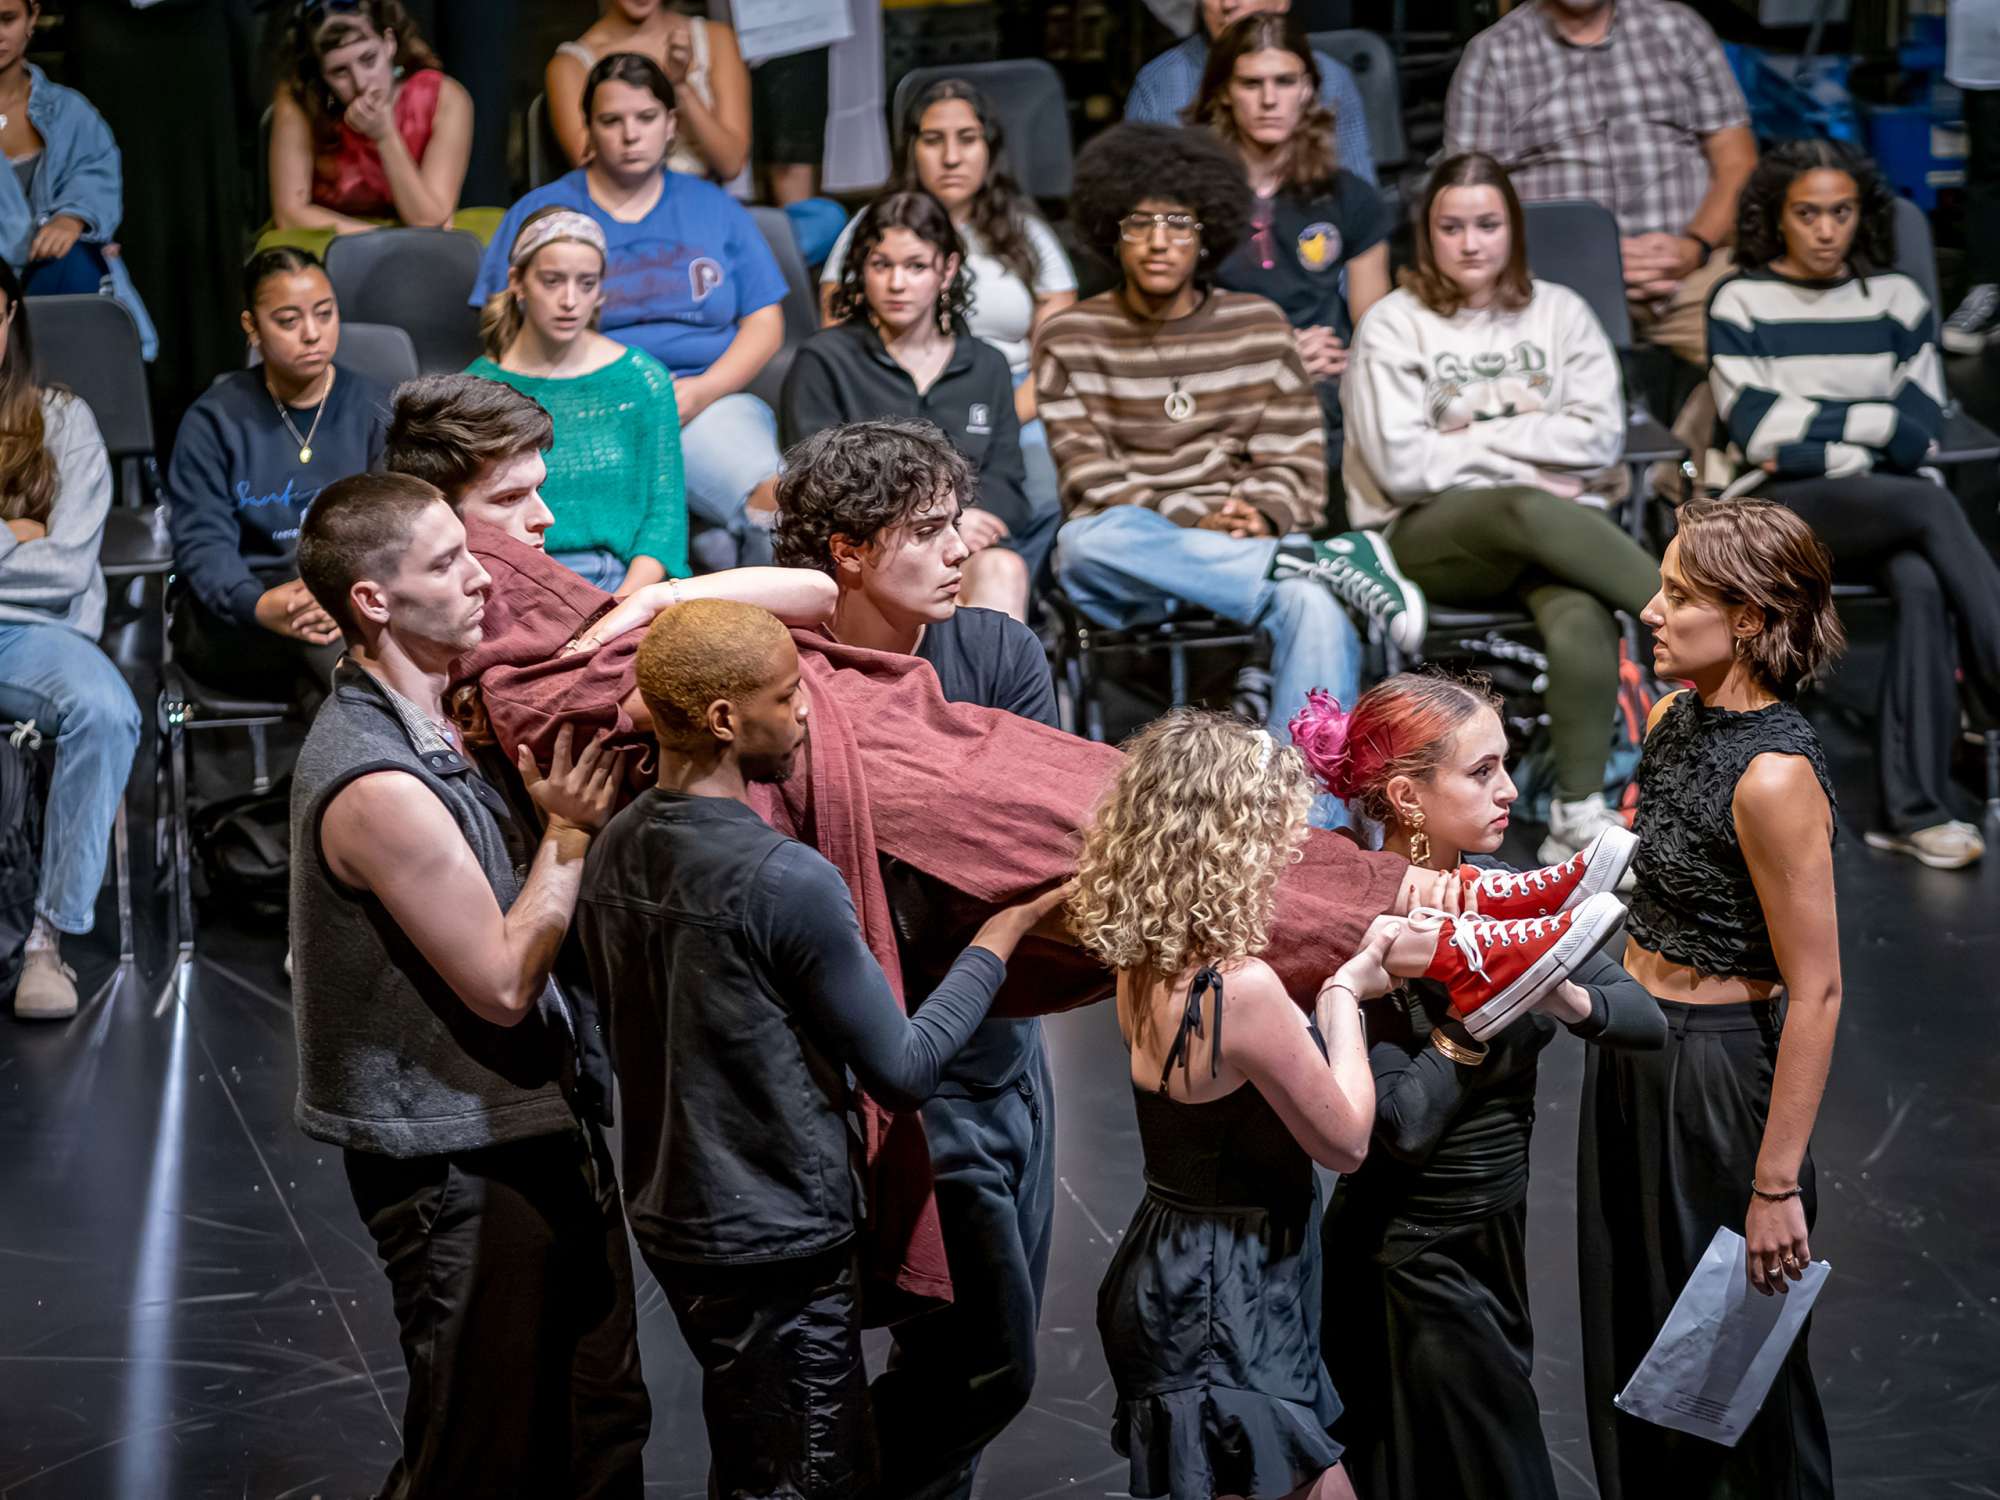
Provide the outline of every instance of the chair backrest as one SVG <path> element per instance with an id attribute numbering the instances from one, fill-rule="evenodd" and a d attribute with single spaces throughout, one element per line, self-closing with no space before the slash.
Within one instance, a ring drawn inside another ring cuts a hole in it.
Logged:
<path id="1" fill-rule="evenodd" d="M 414 343 L 420 367 L 426 373 L 459 371 L 480 353 L 477 315 L 468 305 L 484 251 L 478 239 L 464 230 L 392 227 L 334 238 L 326 253 L 326 268 L 344 318 L 405 328 Z"/>
<path id="2" fill-rule="evenodd" d="M 905 74 L 895 88 L 891 117 L 893 148 L 900 160 L 906 129 L 915 125 L 906 119 L 912 101 L 925 87 L 947 78 L 963 79 L 990 100 L 1004 133 L 1007 164 L 1014 179 L 1025 192 L 1040 199 L 1067 199 L 1073 182 L 1073 151 L 1066 95 L 1060 73 L 1045 60 L 1031 58 L 916 68 Z"/>
<path id="3" fill-rule="evenodd" d="M 1583 200 L 1562 200 L 1523 204 L 1530 269 L 1537 278 L 1569 287 L 1590 304 L 1613 347 L 1622 351 L 1633 347 L 1633 335 L 1626 296 L 1618 224 L 1611 212 L 1599 203 Z"/>
<path id="4" fill-rule="evenodd" d="M 254 168 L 252 193 L 253 223 L 261 226 L 273 220 L 273 206 L 270 189 L 270 158 L 275 106 L 267 106 L 260 117 L 258 139 L 258 153 Z"/>
<path id="5" fill-rule="evenodd" d="M 97 422 L 109 457 L 120 469 L 120 492 L 127 504 L 141 504 L 140 465 L 155 452 L 151 403 L 138 329 L 128 309 L 111 297 L 91 293 L 25 298 L 25 309 L 33 330 L 39 377 L 44 383 L 61 383 L 86 402 Z"/>
<path id="6" fill-rule="evenodd" d="M 529 190 L 537 188 L 565 174 L 570 168 L 549 119 L 549 108 L 546 93 L 538 92 L 530 102 L 527 113 L 525 147 Z"/>
<path id="7" fill-rule="evenodd" d="M 336 362 L 393 387 L 422 373 L 414 342 L 406 330 L 392 325 L 342 320 Z"/>
<path id="8" fill-rule="evenodd" d="M 776 409 L 783 381 L 797 347 L 819 330 L 818 301 L 793 229 L 790 217 L 782 208 L 749 204 L 748 210 L 776 259 L 787 286 L 781 306 L 784 319 L 784 344 L 751 384 L 750 390 Z"/>
<path id="9" fill-rule="evenodd" d="M 1937 268 L 1929 219 L 1920 206 L 1910 199 L 1898 196 L 1895 201 L 1893 222 L 1896 248 L 1895 270 L 1910 276 L 1923 289 L 1930 301 L 1934 319 L 1941 319 L 1945 314 L 1940 305 Z"/>
<path id="10" fill-rule="evenodd" d="M 1405 163 L 1409 153 L 1403 119 L 1400 76 L 1394 55 L 1385 39 L 1376 32 L 1363 29 L 1346 29 L 1310 33 L 1308 45 L 1344 64 L 1352 73 L 1363 102 L 1372 151 L 1378 171 Z"/>

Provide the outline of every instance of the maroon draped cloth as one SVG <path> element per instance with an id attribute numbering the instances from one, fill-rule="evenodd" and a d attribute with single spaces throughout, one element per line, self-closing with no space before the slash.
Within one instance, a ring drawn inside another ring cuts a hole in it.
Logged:
<path id="1" fill-rule="evenodd" d="M 901 966 L 881 872 L 882 858 L 894 858 L 985 908 L 1014 904 L 1073 874 L 1082 828 L 1122 762 L 1120 752 L 1003 711 L 945 701 L 933 668 L 918 658 L 843 645 L 819 631 L 793 630 L 809 698 L 808 745 L 790 782 L 755 789 L 756 808 L 775 828 L 811 844 L 846 877 L 864 935 L 901 1000 Z M 650 783 L 656 746 L 623 706 L 635 685 L 633 661 L 642 633 L 629 632 L 585 654 L 560 649 L 612 604 L 611 596 L 496 529 L 468 519 L 468 543 L 494 580 L 481 644 L 454 665 L 454 683 L 477 685 L 492 731 L 511 761 L 522 743 L 546 766 L 559 727 L 572 724 L 579 740 L 601 727 L 645 756 L 633 789 Z M 1315 831 L 1282 881 L 1267 958 L 1299 1003 L 1310 1007 L 1322 981 L 1354 952 L 1371 920 L 1391 908 L 1408 862 L 1392 854 L 1363 851 L 1344 835 Z M 864 1099 L 870 1182 L 869 1265 L 887 1321 L 914 1309 L 911 1300 L 948 1300 L 949 1286 L 920 1115 L 895 1116 Z M 1017 955 L 996 1008 L 1014 1014 L 1046 1013 L 1101 998 L 1112 991 L 1112 974 L 1076 950 L 1031 939 Z"/>

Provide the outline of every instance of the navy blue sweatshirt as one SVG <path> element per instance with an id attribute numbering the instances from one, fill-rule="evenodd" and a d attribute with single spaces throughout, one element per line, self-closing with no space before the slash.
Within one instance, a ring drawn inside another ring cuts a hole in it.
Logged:
<path id="1" fill-rule="evenodd" d="M 240 627 L 255 625 L 255 603 L 268 588 L 297 577 L 296 552 L 299 530 L 308 506 L 326 484 L 376 466 L 383 450 L 390 393 L 385 385 L 336 363 L 336 377 L 315 431 L 312 426 L 316 407 L 292 408 L 291 419 L 300 437 L 311 431 L 311 463 L 299 463 L 300 440 L 286 429 L 259 368 L 236 371 L 218 380 L 188 411 L 177 434 L 167 478 L 176 573 L 209 612 Z"/>

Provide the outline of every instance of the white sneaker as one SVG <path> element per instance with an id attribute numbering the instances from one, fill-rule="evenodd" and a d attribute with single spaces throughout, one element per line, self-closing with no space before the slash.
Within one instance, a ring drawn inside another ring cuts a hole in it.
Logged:
<path id="1" fill-rule="evenodd" d="M 17 1018 L 54 1020 L 73 1018 L 79 1007 L 74 971 L 62 962 L 57 945 L 31 943 L 25 954 L 24 964 L 14 998 L 14 1010 Z"/>
<path id="2" fill-rule="evenodd" d="M 1909 855 L 1928 867 L 1938 869 L 1958 869 L 1973 864 L 1983 857 L 1985 848 L 1982 836 L 1973 825 L 1955 820 L 1914 831 L 1907 835 L 1870 831 L 1863 836 L 1868 847 L 1883 851 Z"/>
<path id="3" fill-rule="evenodd" d="M 1981 284 L 1971 287 L 1958 307 L 1944 322 L 1941 329 L 1941 341 L 1947 351 L 1956 354 L 1978 354 L 2000 331 L 2000 285 Z"/>
<path id="4" fill-rule="evenodd" d="M 1539 847 L 1538 857 L 1544 865 L 1560 864 L 1589 848 L 1602 834 L 1614 829 L 1627 832 L 1624 820 L 1607 804 L 1602 793 L 1594 793 L 1580 801 L 1570 802 L 1551 798 L 1549 818 L 1549 833 Z M 1615 890 L 1630 890 L 1634 880 L 1629 866 L 1621 872 Z"/>

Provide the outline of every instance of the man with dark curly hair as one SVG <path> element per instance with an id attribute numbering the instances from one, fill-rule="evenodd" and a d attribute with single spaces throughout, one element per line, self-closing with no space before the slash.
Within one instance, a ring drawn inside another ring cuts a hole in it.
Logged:
<path id="1" fill-rule="evenodd" d="M 1426 620 L 1422 594 L 1400 574 L 1380 537 L 1359 531 L 1316 542 L 1309 535 L 1325 521 L 1327 471 L 1318 401 L 1282 311 L 1262 297 L 1216 289 L 1212 277 L 1247 229 L 1250 193 L 1239 160 L 1207 133 L 1125 124 L 1097 136 L 1078 158 L 1071 212 L 1081 233 L 1120 265 L 1122 285 L 1050 317 L 1038 336 L 1035 357 L 1038 399 L 1060 475 L 1066 521 L 1057 541 L 1057 574 L 1075 606 L 1107 628 L 1121 628 L 1189 604 L 1263 630 L 1273 645 L 1272 722 L 1287 723 L 1318 687 L 1349 703 L 1358 690 L 1360 643 L 1349 609 L 1380 623 L 1405 650 L 1420 645 Z M 1334 799 L 1323 799 L 1317 816 L 1335 822 L 1344 815 Z"/>
<path id="2" fill-rule="evenodd" d="M 1039 1019 L 988 1017 L 957 1056 L 922 1113 L 932 1157 L 941 1227 L 954 1279 L 953 1303 L 897 1325 L 894 1360 L 870 1393 L 892 1428 L 927 1438 L 883 1454 L 884 1495 L 968 1495 L 979 1452 L 1026 1406 L 1034 1383 L 1036 1332 L 1051 1245 L 1054 1185 L 1053 1092 Z M 1059 728 L 1053 686 L 1043 646 L 1031 630 L 1005 613 L 956 603 L 968 546 L 958 531 L 962 511 L 976 503 L 969 463 L 939 428 L 926 421 L 884 420 L 830 427 L 787 450 L 773 543 L 781 565 L 824 570 L 840 587 L 830 631 L 839 642 L 921 657 L 933 666 L 947 701 L 995 707 Z M 904 972 L 913 1000 L 936 975 L 935 964 L 904 943 Z M 922 878 L 893 860 L 884 860 L 891 889 L 907 894 Z"/>

